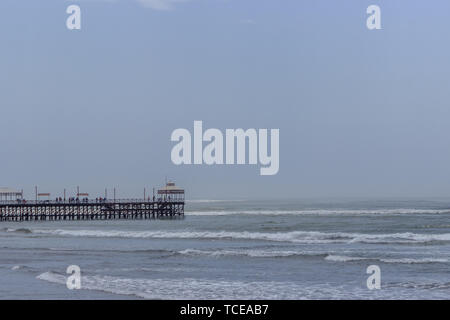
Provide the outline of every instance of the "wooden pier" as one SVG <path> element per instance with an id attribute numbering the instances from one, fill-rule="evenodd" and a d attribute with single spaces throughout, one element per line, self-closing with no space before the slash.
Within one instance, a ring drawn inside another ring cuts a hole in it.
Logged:
<path id="1" fill-rule="evenodd" d="M 70 220 L 99 220 L 122 219 L 146 219 L 169 218 L 184 218 L 184 190 L 176 187 L 174 183 L 168 182 L 164 188 L 158 190 L 158 196 L 146 199 L 128 199 L 116 200 L 101 198 L 90 200 L 86 197 L 80 199 L 79 197 L 67 199 L 59 198 L 53 201 L 47 200 L 37 200 L 31 201 L 25 200 L 21 197 L 14 200 L 0 200 L 0 221 L 47 221 Z M 77 195 L 81 195 L 78 191 Z"/>
<path id="2" fill-rule="evenodd" d="M 73 220 L 97 220 L 120 219 L 140 219 L 163 218 L 179 218 L 184 216 L 184 201 L 172 200 L 149 201 L 139 200 L 113 200 L 80 202 L 56 201 L 32 201 L 28 202 L 22 201 L 16 201 L 0 202 L 0 221 L 40 221 Z"/>

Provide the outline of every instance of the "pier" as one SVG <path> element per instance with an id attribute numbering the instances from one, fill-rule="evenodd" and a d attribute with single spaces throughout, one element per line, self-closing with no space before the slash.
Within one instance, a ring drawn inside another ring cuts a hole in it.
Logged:
<path id="1" fill-rule="evenodd" d="M 76 197 L 67 199 L 63 198 L 58 198 L 55 200 L 38 200 L 29 201 L 22 198 L 23 192 L 11 191 L 4 188 L 0 189 L 0 193 L 3 191 L 2 197 L 9 200 L 0 200 L 0 221 L 47 221 L 70 220 L 98 220 L 129 219 L 184 218 L 184 190 L 177 187 L 170 181 L 166 186 L 158 190 L 157 196 L 140 199 L 110 199 L 102 198 L 92 199 Z M 77 196 L 82 195 L 86 196 L 88 194 L 78 192 Z M 49 197 L 49 193 L 41 194 Z M 5 193 L 14 193 L 14 195 L 9 195 Z"/>

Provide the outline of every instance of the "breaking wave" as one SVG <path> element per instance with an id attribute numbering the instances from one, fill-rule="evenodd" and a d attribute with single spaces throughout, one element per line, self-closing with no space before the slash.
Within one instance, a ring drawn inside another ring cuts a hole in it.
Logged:
<path id="1" fill-rule="evenodd" d="M 450 261 L 448 259 L 430 258 L 420 258 L 416 259 L 412 258 L 394 258 L 390 259 L 386 258 L 381 258 L 359 257 L 348 256 L 332 255 L 326 255 L 325 260 L 337 262 L 349 262 L 366 260 L 377 261 L 386 263 L 401 264 L 417 264 L 440 263 L 446 263 Z"/>
<path id="2" fill-rule="evenodd" d="M 245 231 L 241 232 L 223 231 L 144 231 L 98 230 L 81 230 L 59 229 L 35 229 L 31 231 L 35 234 L 44 234 L 58 236 L 91 237 L 110 238 L 140 238 L 144 239 L 148 238 L 173 239 L 203 239 L 242 240 L 256 240 L 310 244 L 351 243 L 395 244 L 416 244 L 436 242 L 450 242 L 450 233 L 440 234 L 419 234 L 408 232 L 402 233 L 380 234 L 347 233 L 343 232 L 331 233 L 312 231 L 270 232 L 251 232 Z"/>
<path id="3" fill-rule="evenodd" d="M 404 208 L 399 208 L 397 209 L 315 209 L 293 210 L 230 210 L 198 211 L 186 211 L 184 214 L 194 216 L 210 216 L 233 215 L 384 215 L 407 214 L 450 214 L 450 209 L 426 209 Z"/>
<path id="4" fill-rule="evenodd" d="M 440 263 L 448 263 L 450 260 L 443 258 L 385 258 L 367 257 L 349 256 L 329 254 L 323 252 L 313 251 L 302 251 L 284 250 L 280 251 L 272 250 L 243 249 L 231 250 L 208 250 L 186 249 L 178 252 L 179 254 L 197 256 L 195 255 L 217 257 L 236 256 L 242 256 L 256 258 L 270 258 L 309 257 L 324 257 L 325 260 L 336 262 L 372 261 L 376 261 L 395 264 L 417 264 Z"/>
<path id="5" fill-rule="evenodd" d="M 242 256 L 258 258 L 268 258 L 285 257 L 314 256 L 324 256 L 327 254 L 317 252 L 299 251 L 288 251 L 290 250 L 282 251 L 272 251 L 251 249 L 249 250 L 244 249 L 236 250 L 206 250 L 190 249 L 186 249 L 178 252 L 180 254 L 185 255 L 198 256 L 196 255 L 203 256 L 219 257 L 230 256 Z"/>
<path id="6" fill-rule="evenodd" d="M 19 228 L 15 229 L 11 228 L 4 228 L 0 229 L 3 232 L 7 232 L 22 233 L 27 234 L 32 233 L 32 230 L 25 228 Z"/>
<path id="7" fill-rule="evenodd" d="M 95 275 L 91 276 L 82 276 L 81 283 L 81 289 L 101 291 L 121 295 L 130 295 L 146 299 L 166 299 L 175 300 L 186 299 L 190 300 L 207 299 L 241 299 L 245 300 L 256 299 L 319 299 L 325 297 L 337 299 L 341 298 L 358 299 L 360 294 L 351 292 L 346 288 L 337 288 L 326 285 L 314 287 L 308 287 L 290 283 L 270 281 L 265 282 L 261 281 L 235 281 L 184 278 L 182 279 L 149 279 L 123 278 L 108 276 Z M 49 271 L 41 274 L 36 277 L 38 279 L 62 285 L 66 285 L 66 279 L 64 275 Z M 366 290 L 361 292 L 366 294 Z"/>
<path id="8" fill-rule="evenodd" d="M 149 279 L 123 278 L 99 275 L 82 276 L 81 283 L 81 288 L 88 290 L 96 290 L 121 295 L 131 295 L 146 299 L 169 299 L 173 300 L 186 299 L 231 299 L 292 299 L 301 298 L 302 289 L 300 286 L 282 282 L 254 282 L 228 281 L 201 279 L 186 278 L 180 279 Z M 48 270 L 35 278 L 42 280 L 63 285 L 66 285 L 66 276 Z"/>
<path id="9" fill-rule="evenodd" d="M 81 277 L 81 289 L 100 291 L 113 294 L 133 296 L 146 299 L 189 300 L 212 299 L 221 300 L 226 299 L 249 300 L 280 299 L 352 299 L 373 298 L 389 299 L 446 298 L 445 292 L 436 289 L 449 288 L 449 283 L 436 283 L 424 284 L 408 283 L 386 284 L 386 286 L 400 288 L 400 290 L 380 290 L 373 292 L 363 287 L 359 288 L 352 288 L 346 285 L 331 285 L 327 284 L 317 285 L 302 285 L 289 282 L 271 281 L 248 281 L 182 278 L 178 279 L 147 279 L 116 277 L 101 275 L 90 275 Z M 37 279 L 61 285 L 66 285 L 66 276 L 55 272 L 50 271 L 38 274 Z"/>

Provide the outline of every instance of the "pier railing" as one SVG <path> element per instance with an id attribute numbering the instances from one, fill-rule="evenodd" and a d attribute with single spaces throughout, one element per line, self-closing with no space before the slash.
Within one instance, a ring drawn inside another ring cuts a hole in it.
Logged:
<path id="1" fill-rule="evenodd" d="M 21 204 L 25 205 L 58 204 L 103 204 L 126 203 L 141 203 L 174 202 L 182 202 L 186 201 L 182 198 L 167 198 L 145 199 L 138 199 L 134 198 L 132 199 L 109 199 L 101 200 L 91 199 L 83 200 L 85 199 L 75 200 L 46 200 L 4 200 L 0 201 L 0 205 L 16 205 Z"/>

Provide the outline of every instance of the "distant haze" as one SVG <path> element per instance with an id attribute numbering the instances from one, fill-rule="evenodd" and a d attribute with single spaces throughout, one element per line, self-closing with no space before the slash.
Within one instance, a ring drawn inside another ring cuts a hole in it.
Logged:
<path id="1" fill-rule="evenodd" d="M 188 198 L 204 199 L 272 197 L 429 197 L 450 195 L 450 88 L 449 1 L 379 0 L 375 1 L 222 0 L 162 1 L 63 1 L 1 0 L 0 5 L 0 128 L 1 150 L 0 185 L 24 190 L 32 198 L 35 184 L 44 192 L 52 192 L 52 198 L 62 195 L 63 187 L 73 194 L 77 187 L 95 197 L 103 195 L 105 187 L 118 189 L 118 197 L 142 196 L 144 186 L 149 194 L 152 187 L 164 184 L 165 177 L 186 188 Z M 204 128 L 280 128 L 280 169 L 276 176 L 260 176 L 258 166 L 175 166 L 170 159 L 172 131 L 177 128 L 192 130 L 193 120 L 202 120 Z M 382 30 L 369 31 L 366 27 L 366 7 L 376 2 L 382 9 Z M 82 11 L 82 30 L 66 30 L 66 6 L 79 4 Z"/>

